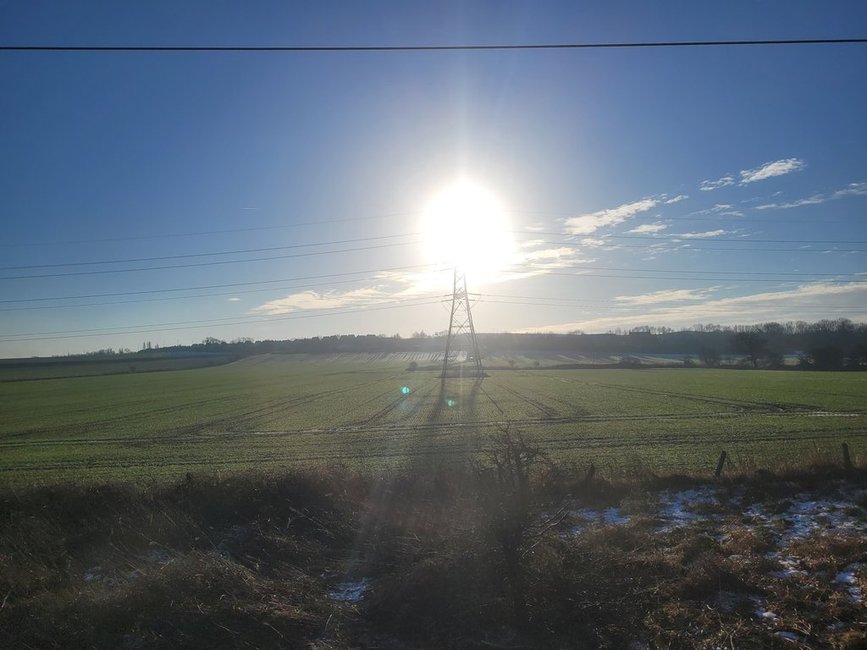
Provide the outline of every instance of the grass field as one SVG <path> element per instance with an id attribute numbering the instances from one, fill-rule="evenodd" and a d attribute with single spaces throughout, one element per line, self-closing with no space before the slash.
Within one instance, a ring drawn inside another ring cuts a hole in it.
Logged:
<path id="1" fill-rule="evenodd" d="M 0 382 L 77 377 L 192 369 L 219 365 L 231 362 L 236 358 L 229 355 L 207 354 L 180 356 L 159 353 L 147 355 L 126 355 L 114 357 L 57 357 L 26 359 L 0 359 Z"/>
<path id="2" fill-rule="evenodd" d="M 678 369 L 610 370 L 498 370 L 481 382 L 449 380 L 444 394 L 435 371 L 407 372 L 405 362 L 378 360 L 345 362 L 338 357 L 262 356 L 214 368 L 0 383 L 0 480 L 13 484 L 49 482 L 68 479 L 170 479 L 189 472 L 341 463 L 377 469 L 409 463 L 420 457 L 471 453 L 487 445 L 488 435 L 509 426 L 559 459 L 594 465 L 609 473 L 636 471 L 710 473 L 721 450 L 729 452 L 733 471 L 839 459 L 841 442 L 850 443 L 858 464 L 867 444 L 867 373 Z"/>

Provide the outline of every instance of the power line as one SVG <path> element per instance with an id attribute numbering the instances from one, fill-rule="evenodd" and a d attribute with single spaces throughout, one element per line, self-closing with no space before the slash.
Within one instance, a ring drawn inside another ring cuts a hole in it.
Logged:
<path id="1" fill-rule="evenodd" d="M 574 277 L 600 278 L 615 279 L 625 279 L 704 282 L 753 282 L 783 284 L 858 284 L 867 283 L 867 278 L 860 280 L 856 279 L 848 280 L 823 279 L 819 280 L 775 280 L 771 278 L 751 278 L 703 277 L 665 276 L 631 275 L 613 275 L 593 273 L 570 273 L 551 271 L 547 275 Z"/>
<path id="2" fill-rule="evenodd" d="M 0 308 L 0 312 L 44 310 L 78 308 L 98 306 L 170 301 L 222 296 L 232 296 L 242 294 L 317 288 L 322 286 L 320 282 L 313 284 L 306 284 L 230 291 L 226 292 L 217 292 L 179 296 L 166 296 L 155 298 L 146 298 L 130 300 L 112 301 L 58 305 L 49 305 L 22 307 Z M 347 280 L 328 281 L 329 286 L 341 284 L 354 284 L 365 278 L 355 278 Z"/>
<path id="3" fill-rule="evenodd" d="M 555 301 L 553 303 L 543 302 L 505 302 L 501 304 L 516 304 L 530 306 L 537 304 L 552 307 L 565 306 L 563 307 L 589 305 L 591 307 L 602 308 L 593 303 L 600 303 L 626 309 L 644 308 L 653 306 L 659 303 L 652 304 L 631 302 L 627 299 L 635 296 L 623 296 L 621 300 L 606 300 L 586 298 L 561 298 L 549 296 L 525 296 L 501 293 L 478 293 L 469 295 L 483 302 L 490 303 L 499 303 L 502 298 L 510 300 Z M 750 305 L 780 305 L 779 300 L 768 299 L 764 300 L 750 300 Z M 867 308 L 851 308 L 845 305 L 829 305 L 815 308 L 821 310 L 826 308 L 831 309 L 854 309 L 854 311 L 867 311 Z M 725 298 L 712 298 L 713 302 L 723 302 L 739 300 L 743 297 L 734 297 Z M 705 309 L 710 309 L 726 307 L 726 305 L 708 306 L 702 305 Z M 793 302 L 787 301 L 786 305 L 790 307 Z"/>
<path id="4" fill-rule="evenodd" d="M 207 230 L 173 233 L 121 236 L 101 238 L 46 241 L 0 242 L 0 248 L 13 248 L 44 246 L 65 246 L 77 244 L 108 243 L 130 241 L 153 240 L 194 237 L 222 234 L 234 234 L 248 232 L 262 232 L 291 229 L 303 227 L 359 222 L 397 218 L 416 217 L 422 214 L 421 210 L 344 218 L 306 221 L 267 226 L 253 226 L 241 228 Z M 524 215 L 547 216 L 565 219 L 575 216 L 573 212 L 508 209 L 504 212 Z M 695 216 L 691 214 L 674 216 L 659 216 L 660 221 L 706 221 L 719 222 L 724 214 L 716 216 Z M 755 223 L 815 223 L 815 220 L 771 219 L 745 217 L 744 225 Z M 562 235 L 562 232 L 537 231 L 512 231 L 530 234 L 539 234 Z M 825 217 L 825 221 L 845 221 L 848 217 Z"/>
<path id="5" fill-rule="evenodd" d="M 247 263 L 288 259 L 397 247 L 418 244 L 421 240 L 410 241 L 340 249 L 235 260 L 218 260 L 185 264 L 151 266 L 123 269 L 114 269 L 0 276 L 0 280 L 15 280 L 112 274 Z M 0 267 L 7 269 L 50 268 L 55 267 L 112 264 L 150 260 L 166 260 L 237 254 L 248 252 L 291 249 L 357 241 L 366 241 L 413 236 L 419 233 L 407 233 L 398 235 L 293 245 L 256 249 L 189 254 L 121 260 L 94 261 L 13 267 Z M 663 245 L 667 242 L 676 243 L 688 243 L 696 241 L 751 243 L 818 243 L 826 245 L 849 243 L 842 240 L 783 240 L 761 239 L 730 239 L 667 237 L 641 237 L 606 235 L 608 239 L 636 239 L 656 241 Z M 766 252 L 825 253 L 821 250 L 798 248 L 791 249 L 779 248 L 766 249 L 713 247 L 705 248 L 689 245 L 689 251 L 734 251 L 743 253 Z M 581 242 L 569 241 L 537 240 L 541 243 L 576 248 L 589 246 Z M 616 244 L 621 247 L 659 250 L 660 246 Z M 834 252 L 867 252 L 867 249 L 835 248 Z M 511 231 L 517 234 L 550 234 L 528 231 Z M 857 240 L 853 243 L 867 243 Z"/>
<path id="6" fill-rule="evenodd" d="M 585 269 L 609 271 L 642 272 L 655 273 L 683 273 L 707 275 L 713 275 L 718 271 L 689 270 L 677 270 L 613 267 L 581 265 L 575 268 Z M 789 272 L 735 271 L 727 271 L 724 272 L 733 275 L 744 275 L 751 276 L 755 275 L 768 276 L 797 276 L 810 277 L 817 276 L 828 277 L 851 276 L 857 276 L 862 275 L 857 273 L 811 273 Z"/>
<path id="7" fill-rule="evenodd" d="M 0 338 L 10 339 L 25 336 L 37 336 L 47 335 L 98 332 L 117 332 L 121 334 L 121 330 L 140 328 L 157 328 L 169 326 L 214 323 L 230 321 L 236 321 L 228 324 L 237 324 L 237 322 L 267 322 L 271 319 L 264 315 L 254 320 L 238 320 L 244 318 L 238 316 L 207 319 L 201 319 L 150 324 L 137 324 L 133 325 L 58 331 L 0 334 Z M 401 303 L 411 307 L 414 302 L 421 300 L 429 300 L 432 296 L 421 296 L 402 300 Z M 315 308 L 308 308 L 312 311 L 330 310 L 334 308 L 325 307 Z"/>
<path id="8" fill-rule="evenodd" d="M 388 244 L 383 244 L 334 250 L 320 251 L 273 256 L 269 256 L 238 260 L 224 260 L 194 263 L 143 267 L 124 269 L 115 269 L 67 272 L 48 274 L 37 274 L 10 276 L 0 276 L 0 280 L 13 280 L 64 277 L 91 275 L 113 274 L 134 272 L 211 266 L 299 258 L 323 255 L 372 250 L 402 246 L 420 243 L 417 241 Z"/>
<path id="9" fill-rule="evenodd" d="M 289 229 L 310 226 L 327 225 L 351 222 L 359 222 L 420 215 L 416 212 L 405 212 L 403 213 L 390 213 L 378 215 L 288 223 L 274 226 L 254 226 L 243 228 L 223 229 L 177 233 L 170 233 L 87 239 L 33 242 L 0 243 L 0 247 L 21 247 L 100 243 L 192 237 L 221 234 L 233 234 L 247 232 L 267 231 Z"/>
<path id="10" fill-rule="evenodd" d="M 353 275 L 371 274 L 404 271 L 416 269 L 430 268 L 437 270 L 428 264 L 390 267 L 360 271 L 351 271 L 338 273 L 314 275 L 236 283 L 227 283 L 208 285 L 201 285 L 193 287 L 177 287 L 173 288 L 101 293 L 95 294 L 82 294 L 70 296 L 62 296 L 0 300 L 0 304 L 31 302 L 39 302 L 57 300 L 67 300 L 112 297 L 198 290 L 250 286 L 274 283 L 342 277 Z"/>
<path id="11" fill-rule="evenodd" d="M 666 48 L 816 45 L 866 44 L 867 38 L 822 38 L 818 39 L 772 39 L 693 41 L 660 41 L 528 44 L 501 44 L 413 45 L 389 45 L 299 46 L 261 45 L 253 46 L 173 45 L 1 45 L 0 51 L 15 52 L 48 52 L 52 53 L 73 52 L 141 52 L 145 53 L 158 52 L 170 53 L 195 52 L 210 53 L 243 52 L 302 53 L 331 52 L 418 52 L 465 51 L 553 50 Z"/>
<path id="12" fill-rule="evenodd" d="M 415 232 L 391 235 L 357 238 L 341 240 L 331 240 L 323 242 L 305 243 L 280 246 L 197 253 L 107 260 L 57 263 L 33 265 L 0 267 L 0 271 L 21 270 L 43 268 L 53 268 L 112 264 L 133 263 L 151 261 L 162 261 L 180 259 L 233 255 L 294 249 L 382 240 L 387 239 L 395 239 L 404 237 L 417 236 L 422 233 Z"/>
<path id="13" fill-rule="evenodd" d="M 358 309 L 335 311 L 313 314 L 298 314 L 282 317 L 275 317 L 265 320 L 239 321 L 235 323 L 219 323 L 215 324 L 143 329 L 135 331 L 123 331 L 82 334 L 73 334 L 66 336 L 37 336 L 25 338 L 7 339 L 0 339 L 0 343 L 13 343 L 29 341 L 52 340 L 78 338 L 85 338 L 99 336 L 142 334 L 182 330 L 199 329 L 206 327 L 221 327 L 248 324 L 261 324 L 281 321 L 358 313 L 391 309 L 408 308 L 437 304 L 441 303 L 441 300 L 434 300 L 427 302 L 409 304 L 401 303 L 387 306 L 371 307 L 365 307 Z"/>
<path id="14" fill-rule="evenodd" d="M 867 313 L 867 308 L 840 306 L 830 306 L 826 307 L 814 306 L 802 306 L 796 308 L 800 311 L 823 313 L 834 311 L 838 311 L 854 313 Z M 559 303 L 529 302 L 506 300 L 488 300 L 483 298 L 481 301 L 487 304 L 503 304 L 527 306 L 570 307 L 576 307 L 577 305 Z M 708 313 L 726 311 L 730 310 L 732 306 L 724 305 L 714 305 L 690 304 L 688 305 L 673 306 L 661 307 L 666 310 L 676 309 L 682 306 L 704 309 Z M 641 307 L 645 308 L 650 306 L 659 307 L 658 302 L 653 305 L 621 305 L 625 310 L 614 312 L 619 315 L 622 314 L 628 309 L 633 309 L 637 307 Z M 779 303 L 773 303 L 769 302 L 757 304 L 772 304 L 776 305 Z M 734 300 L 732 299 L 717 299 L 720 300 Z M 751 306 L 757 303 L 750 302 Z M 787 307 L 792 307 L 792 305 L 787 305 Z M 648 316 L 653 316 L 653 314 L 648 314 Z"/>
<path id="15" fill-rule="evenodd" d="M 849 245 L 856 244 L 867 244 L 867 240 L 821 240 L 811 239 L 807 240 L 758 238 L 727 238 L 712 236 L 696 236 L 691 233 L 685 233 L 679 234 L 673 233 L 661 235 L 625 235 L 603 234 L 598 237 L 605 239 L 627 239 L 659 241 L 702 241 L 736 243 L 752 242 L 759 243 L 812 244 L 845 244 Z M 593 233 L 580 233 L 576 234 L 553 231 L 511 230 L 515 234 L 580 237 L 592 239 Z M 543 240 L 546 243 L 559 243 Z M 583 244 L 570 240 L 577 245 Z M 660 217 L 662 221 L 668 217 Z M 568 239 L 564 244 L 569 243 Z"/>
<path id="16" fill-rule="evenodd" d="M 688 233 L 684 234 L 656 235 L 652 236 L 632 235 L 605 235 L 606 238 L 617 239 L 657 240 L 694 241 L 746 242 L 767 243 L 806 244 L 825 244 L 829 245 L 838 244 L 867 244 L 867 241 L 861 240 L 795 240 L 791 239 L 739 238 L 727 238 L 708 236 L 697 236 Z"/>
<path id="17" fill-rule="evenodd" d="M 169 297 L 156 300 L 190 299 L 203 297 L 305 288 L 320 285 L 311 284 L 253 289 L 239 289 L 235 288 L 309 280 L 329 280 L 328 284 L 342 284 L 377 278 L 376 274 L 427 269 L 433 272 L 443 271 L 446 266 L 422 264 L 326 274 L 291 277 L 256 281 L 130 291 L 0 300 L 0 304 L 13 304 L 147 295 L 230 288 L 234 291 Z M 863 276 L 857 273 L 810 273 L 743 271 L 725 271 L 728 275 L 749 276 L 762 276 L 762 279 L 748 280 L 757 282 L 810 283 L 812 277 L 829 278 L 811 282 L 858 282 L 859 280 L 833 279 L 844 277 L 858 278 Z M 681 270 L 575 265 L 574 269 L 594 271 L 610 271 L 630 273 L 713 275 L 718 271 Z M 0 311 L 16 311 L 32 309 L 80 307 L 155 301 L 152 298 L 141 300 L 117 301 L 43 307 L 25 307 L 0 309 Z M 590 273 L 567 273 L 544 269 L 540 269 L 548 275 L 564 275 L 574 277 L 620 277 L 630 279 L 655 279 L 644 275 L 621 275 L 613 276 Z M 731 281 L 736 282 L 744 281 L 745 277 L 729 278 L 709 277 L 705 278 L 680 275 L 663 279 L 682 280 Z M 348 276 L 361 276 L 347 280 L 333 281 L 332 278 L 343 278 Z M 800 278 L 800 280 L 779 280 L 778 276 Z"/>

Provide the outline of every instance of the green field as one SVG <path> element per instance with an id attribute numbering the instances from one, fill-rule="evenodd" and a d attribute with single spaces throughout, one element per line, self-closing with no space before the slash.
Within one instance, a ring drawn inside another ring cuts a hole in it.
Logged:
<path id="1" fill-rule="evenodd" d="M 542 446 L 552 457 L 596 465 L 604 471 L 709 472 L 722 448 L 730 453 L 733 469 L 753 469 L 839 458 L 841 442 L 849 442 L 858 461 L 867 448 L 867 373 L 682 369 L 604 370 L 498 370 L 482 382 L 449 380 L 445 394 L 434 371 L 407 372 L 405 360 L 343 360 L 339 357 L 261 356 L 218 367 L 163 372 L 0 383 L 0 480 L 14 484 L 113 478 L 139 480 L 172 478 L 187 472 L 279 468 L 297 464 L 338 463 L 383 468 L 437 455 L 453 457 L 485 447 L 490 435 L 507 426 Z"/>

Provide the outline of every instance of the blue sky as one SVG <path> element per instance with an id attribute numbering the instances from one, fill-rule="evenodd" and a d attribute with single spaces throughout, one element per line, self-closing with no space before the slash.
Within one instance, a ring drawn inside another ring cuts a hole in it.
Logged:
<path id="1" fill-rule="evenodd" d="M 636 50 L 386 53 L 0 53 L 0 251 L 0 357 L 199 341 L 206 336 L 280 338 L 347 333 L 435 332 L 446 327 L 442 277 L 430 277 L 419 231 L 421 213 L 435 193 L 463 174 L 498 195 L 514 233 L 513 265 L 476 290 L 475 320 L 479 331 L 603 331 L 646 324 L 679 328 L 697 323 L 744 323 L 845 317 L 864 321 L 867 243 L 867 45 Z M 769 2 L 729 3 L 605 3 L 445 2 L 424 7 L 399 3 L 227 3 L 35 3 L 0 1 L 0 40 L 3 44 L 328 45 L 511 43 L 865 37 L 867 6 L 861 3 Z"/>

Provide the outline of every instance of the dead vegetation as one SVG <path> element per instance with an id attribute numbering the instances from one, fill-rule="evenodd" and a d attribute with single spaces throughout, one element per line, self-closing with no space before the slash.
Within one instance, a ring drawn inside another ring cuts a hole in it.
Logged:
<path id="1" fill-rule="evenodd" d="M 0 645 L 6 647 L 216 648 L 341 647 L 834 648 L 867 648 L 864 596 L 867 591 L 867 542 L 862 527 L 867 486 L 864 472 L 818 468 L 784 476 L 743 477 L 709 486 L 686 477 L 605 480 L 579 468 L 553 465 L 519 436 L 504 432 L 480 461 L 458 465 L 434 458 L 387 474 L 365 475 L 338 469 L 275 475 L 192 476 L 172 486 L 66 485 L 0 493 Z"/>

